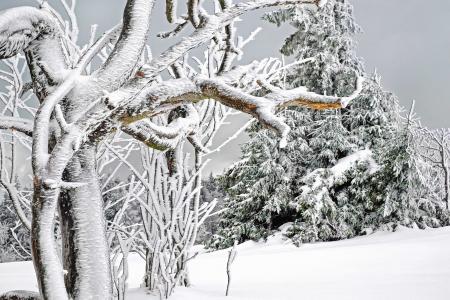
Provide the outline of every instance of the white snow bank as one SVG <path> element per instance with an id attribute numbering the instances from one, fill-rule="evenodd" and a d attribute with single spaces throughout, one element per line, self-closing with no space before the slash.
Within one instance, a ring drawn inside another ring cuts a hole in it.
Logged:
<path id="1" fill-rule="evenodd" d="M 231 297 L 224 297 L 226 282 L 225 266 L 228 250 L 202 254 L 190 264 L 191 278 L 194 285 L 190 288 L 179 288 L 171 299 L 176 300 L 303 300 L 353 300 L 379 300 L 411 300 L 439 300 L 449 299 L 450 291 L 450 227 L 423 231 L 407 229 L 402 229 L 394 233 L 378 233 L 345 241 L 311 244 L 297 248 L 277 234 L 266 243 L 247 242 L 238 247 L 238 255 L 232 267 Z M 37 290 L 31 263 L 15 263 L 11 264 L 0 264 L 0 292 L 16 289 Z M 131 270 L 130 287 L 129 300 L 157 300 L 156 296 L 147 295 L 144 290 L 138 289 L 143 273 L 144 264 L 138 257 L 133 256 L 130 263 Z"/>

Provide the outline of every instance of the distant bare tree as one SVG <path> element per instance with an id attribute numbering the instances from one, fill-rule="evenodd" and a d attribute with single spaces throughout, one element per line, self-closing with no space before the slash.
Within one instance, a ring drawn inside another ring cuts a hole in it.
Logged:
<path id="1" fill-rule="evenodd" d="M 426 128 L 421 128 L 421 133 L 425 135 L 425 140 L 422 146 L 424 154 L 423 156 L 433 167 L 438 169 L 441 176 L 439 176 L 442 182 L 443 189 L 444 195 L 443 200 L 445 203 L 447 209 L 449 209 L 450 201 L 450 129 L 437 129 L 433 130 Z"/>

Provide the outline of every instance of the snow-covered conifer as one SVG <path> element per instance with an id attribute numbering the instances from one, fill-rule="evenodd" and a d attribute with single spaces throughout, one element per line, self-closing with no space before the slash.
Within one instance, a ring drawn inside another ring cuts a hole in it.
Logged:
<path id="1" fill-rule="evenodd" d="M 379 228 L 392 228 L 400 224 L 408 226 L 439 226 L 445 223 L 446 218 L 435 191 L 425 186 L 432 172 L 424 160 L 416 121 L 411 120 L 403 127 L 401 120 L 401 109 L 395 96 L 383 89 L 380 77 L 376 73 L 367 76 L 362 93 L 349 106 L 338 111 L 307 111 L 296 108 L 280 112 L 280 114 L 291 114 L 292 132 L 302 133 L 290 137 L 286 152 L 277 150 L 274 144 L 276 137 L 266 133 L 264 129 L 253 127 L 250 133 L 251 139 L 243 148 L 243 159 L 224 174 L 228 196 L 225 205 L 228 209 L 221 221 L 222 229 L 213 240 L 216 246 L 230 246 L 234 240 L 256 239 L 267 236 L 282 221 L 294 222 L 287 234 L 297 243 L 342 239 L 366 233 Z M 332 0 L 316 12 L 305 7 L 285 9 L 267 15 L 266 19 L 279 25 L 287 21 L 297 29 L 285 42 L 281 50 L 284 55 L 294 55 L 298 62 L 307 62 L 291 68 L 287 71 L 285 84 L 293 86 L 305 86 L 314 91 L 331 94 L 348 92 L 348 83 L 354 80 L 354 70 L 363 71 L 362 61 L 356 56 L 354 35 L 360 31 L 354 20 L 351 4 L 346 0 Z M 354 161 L 336 176 L 335 171 L 350 160 Z M 273 204 L 282 202 L 283 206 L 277 206 Z M 261 181 L 266 188 L 261 188 Z"/>
<path id="2" fill-rule="evenodd" d="M 229 193 L 225 206 L 229 209 L 223 216 L 221 227 L 223 228 L 213 240 L 217 246 L 231 246 L 234 240 L 255 239 L 265 237 L 274 229 L 286 222 L 295 220 L 298 216 L 296 199 L 299 195 L 299 191 L 304 182 L 302 177 L 317 168 L 332 167 L 336 162 L 357 149 L 342 121 L 342 112 L 333 110 L 313 112 L 300 108 L 294 108 L 279 112 L 279 115 L 287 117 L 291 130 L 287 147 L 281 150 L 277 148 L 277 137 L 265 129 L 255 126 L 250 131 L 250 139 L 242 148 L 243 154 L 242 159 L 224 174 L 225 186 Z M 290 87 L 304 86 L 312 91 L 328 94 L 351 93 L 347 86 L 356 79 L 355 72 L 362 72 L 363 67 L 355 52 L 354 35 L 360 31 L 353 18 L 351 5 L 346 1 L 329 1 L 319 10 L 309 7 L 294 7 L 277 11 L 266 15 L 267 20 L 278 25 L 287 21 L 297 30 L 285 42 L 281 49 L 282 54 L 295 56 L 295 61 L 284 75 L 285 80 L 280 83 Z"/>

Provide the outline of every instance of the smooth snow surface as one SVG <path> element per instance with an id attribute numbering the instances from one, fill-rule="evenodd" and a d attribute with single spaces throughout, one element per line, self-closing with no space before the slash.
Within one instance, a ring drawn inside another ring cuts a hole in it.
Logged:
<path id="1" fill-rule="evenodd" d="M 341 300 L 379 300 L 450 299 L 450 226 L 445 228 L 422 231 L 402 228 L 394 233 L 378 233 L 345 241 L 313 244 L 297 248 L 281 238 L 279 234 L 271 238 L 265 243 L 248 242 L 239 246 L 236 260 L 232 266 L 231 296 L 224 297 L 226 282 L 225 266 L 227 259 L 228 250 L 202 254 L 190 264 L 191 278 L 194 285 L 190 288 L 178 288 L 171 300 L 213 300 L 217 299 L 238 300 L 321 300 L 326 299 Z M 18 263 L 0 264 L 0 292 L 16 289 L 37 289 L 34 277 L 32 263 Z M 130 277 L 130 300 L 155 300 L 159 297 L 147 295 L 144 290 L 138 288 L 143 272 L 144 264 L 137 256 L 133 256 L 130 263 L 131 270 L 135 270 Z"/>

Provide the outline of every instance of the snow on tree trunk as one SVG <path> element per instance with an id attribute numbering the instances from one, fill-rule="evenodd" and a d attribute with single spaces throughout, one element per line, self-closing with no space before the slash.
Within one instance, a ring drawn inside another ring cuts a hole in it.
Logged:
<path id="1" fill-rule="evenodd" d="M 48 200 L 57 197 L 58 190 L 45 187 L 41 181 L 36 181 L 34 188 L 34 195 L 32 211 L 33 215 L 32 222 L 32 241 L 33 259 L 40 291 L 44 299 L 68 299 L 64 282 L 63 271 L 59 257 L 55 247 L 54 238 L 54 216 L 56 209 L 56 201 Z"/>
<path id="2" fill-rule="evenodd" d="M 94 167 L 95 150 L 90 147 L 79 152 L 68 165 L 64 179 L 70 182 L 78 182 L 84 184 L 80 188 L 69 190 L 62 194 L 60 201 L 61 228 L 63 243 L 63 265 L 67 273 L 65 280 L 69 295 L 74 299 L 85 299 L 92 297 L 99 299 L 108 299 L 112 290 L 111 284 L 109 260 L 109 248 L 106 238 L 106 230 L 104 214 L 103 201 L 98 180 L 98 175 Z"/>

